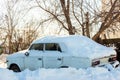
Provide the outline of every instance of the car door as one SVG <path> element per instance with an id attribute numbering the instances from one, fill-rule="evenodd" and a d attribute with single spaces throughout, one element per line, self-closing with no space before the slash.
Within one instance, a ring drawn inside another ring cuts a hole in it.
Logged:
<path id="1" fill-rule="evenodd" d="M 46 43 L 45 45 L 45 49 L 43 59 L 44 67 L 47 68 L 57 68 L 61 66 L 62 64 L 63 57 L 61 53 L 60 46 L 58 44 L 54 43 Z"/>
<path id="2" fill-rule="evenodd" d="M 43 67 L 43 64 L 42 66 L 43 63 L 42 64 L 43 61 L 43 55 L 42 57 L 43 51 L 43 44 L 33 44 L 30 48 L 25 57 L 25 68 L 29 68 L 27 69 L 33 70 Z M 28 55 L 27 56 L 27 54 L 28 54 Z"/>

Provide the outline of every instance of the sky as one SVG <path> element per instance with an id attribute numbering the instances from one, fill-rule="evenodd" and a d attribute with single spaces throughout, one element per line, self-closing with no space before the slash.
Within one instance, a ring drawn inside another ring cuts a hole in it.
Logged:
<path id="1" fill-rule="evenodd" d="M 3 14 L 1 12 L 3 12 L 5 7 L 4 2 L 4 0 L 0 0 L 0 15 Z"/>

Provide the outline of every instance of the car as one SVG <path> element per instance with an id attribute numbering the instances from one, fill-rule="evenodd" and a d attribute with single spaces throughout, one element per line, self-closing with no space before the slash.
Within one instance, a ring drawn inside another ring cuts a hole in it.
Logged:
<path id="1" fill-rule="evenodd" d="M 111 48 L 109 48 L 97 43 L 94 41 L 84 36 L 76 35 L 72 35 L 68 36 L 58 36 L 60 37 L 54 36 L 49 36 L 38 39 L 32 42 L 30 46 L 27 50 L 20 51 L 12 54 L 12 55 L 7 56 L 7 65 L 8 69 L 12 70 L 16 72 L 18 72 L 22 71 L 26 69 L 35 70 L 39 68 L 64 68 L 73 67 L 78 69 L 81 68 L 86 68 L 90 67 L 103 66 L 107 64 L 111 64 L 113 65 L 116 61 L 116 51 Z"/>

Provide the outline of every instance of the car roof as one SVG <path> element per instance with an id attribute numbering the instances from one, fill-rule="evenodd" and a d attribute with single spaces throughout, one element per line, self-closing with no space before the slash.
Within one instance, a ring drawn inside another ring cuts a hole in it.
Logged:
<path id="1" fill-rule="evenodd" d="M 58 37 L 54 36 L 49 36 L 37 39 L 38 40 L 33 41 L 33 43 L 31 44 L 40 43 L 68 43 L 76 41 L 78 42 L 83 40 L 85 40 L 83 39 L 88 37 L 77 35 L 71 35 L 69 36 L 58 36 L 60 37 L 56 36 Z"/>

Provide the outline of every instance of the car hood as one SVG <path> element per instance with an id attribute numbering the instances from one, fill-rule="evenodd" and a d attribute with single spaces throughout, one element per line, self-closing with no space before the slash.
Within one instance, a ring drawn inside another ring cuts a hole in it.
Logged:
<path id="1" fill-rule="evenodd" d="M 24 57 L 24 53 L 28 51 L 29 50 L 23 50 L 12 54 L 8 56 L 7 57 L 7 58 L 20 57 Z"/>

